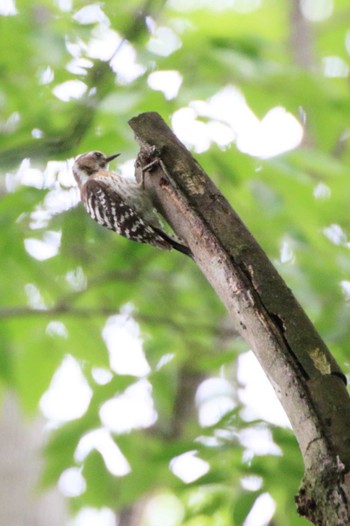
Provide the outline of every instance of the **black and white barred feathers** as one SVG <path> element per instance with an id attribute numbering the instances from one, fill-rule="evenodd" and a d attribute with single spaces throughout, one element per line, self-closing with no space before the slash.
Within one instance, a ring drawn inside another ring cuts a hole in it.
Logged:
<path id="1" fill-rule="evenodd" d="M 178 241 L 164 231 L 148 194 L 141 184 L 122 177 L 107 169 L 108 163 L 120 154 L 105 156 L 102 152 L 96 151 L 80 155 L 75 161 L 73 167 L 73 174 L 80 189 L 81 199 L 85 208 L 91 217 L 101 225 L 133 241 L 149 244 L 165 250 L 175 249 L 187 255 L 192 256 L 189 248 Z"/>

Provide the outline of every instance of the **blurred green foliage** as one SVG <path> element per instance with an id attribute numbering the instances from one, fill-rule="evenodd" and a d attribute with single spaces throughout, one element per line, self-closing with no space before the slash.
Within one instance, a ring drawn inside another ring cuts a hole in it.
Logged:
<path id="1" fill-rule="evenodd" d="M 205 100 L 230 84 L 240 89 L 258 118 L 277 105 L 297 116 L 305 114 L 305 140 L 297 150 L 264 160 L 244 155 L 234 144 L 223 150 L 214 145 L 196 157 L 225 194 L 276 265 L 341 364 L 348 373 L 350 310 L 340 282 L 350 280 L 348 188 L 350 102 L 348 77 L 349 57 L 348 1 L 335 0 L 331 15 L 317 22 L 291 16 L 297 2 L 282 0 L 240 1 L 219 10 L 208 2 L 184 2 L 106 0 L 100 7 L 114 32 L 127 40 L 116 51 L 116 61 L 126 45 L 132 46 L 136 61 L 144 70 L 132 81 L 112 72 L 108 63 L 90 57 L 89 42 L 97 36 L 99 23 L 80 23 L 76 15 L 89 1 L 18 0 L 14 16 L 0 16 L 0 161 L 1 287 L 0 332 L 0 377 L 2 386 L 14 388 L 24 408 L 33 415 L 65 355 L 69 354 L 79 362 L 93 392 L 87 414 L 52 431 L 47 448 L 44 483 L 56 483 L 64 469 L 81 464 L 87 486 L 82 495 L 70 499 L 73 510 L 88 505 L 122 509 L 149 495 L 173 493 L 183 505 L 182 525 L 242 525 L 258 495 L 268 491 L 277 503 L 274 525 L 289 526 L 306 524 L 294 511 L 293 499 L 302 475 L 302 462 L 292 432 L 266 424 L 283 455 L 248 455 L 239 433 L 261 424 L 242 420 L 242 406 L 235 394 L 237 408 L 214 425 L 204 428 L 199 425 L 193 396 L 202 379 L 224 375 L 237 390 L 235 359 L 247 347 L 224 330 L 225 311 L 193 263 L 179 254 L 165 253 L 121 239 L 95 225 L 79 207 L 52 208 L 65 192 L 69 203 L 69 184 L 56 169 L 53 179 L 47 162 L 65 160 L 88 150 L 123 151 L 123 161 L 134 158 L 138 150 L 126 121 L 142 111 L 157 111 L 170 123 L 172 114 L 195 100 Z M 92 372 L 95 367 L 111 368 L 101 332 L 109 316 L 119 312 L 127 304 L 133 305 L 133 315 L 141 327 L 158 421 L 150 428 L 112 435 L 132 469 L 124 478 L 111 475 L 98 451 L 93 450 L 82 464 L 73 455 L 82 436 L 101 425 L 99 411 L 103 402 L 125 391 L 138 378 L 115 374 L 107 385 L 96 384 Z M 192 450 L 209 463 L 210 471 L 192 483 L 182 483 L 168 468 L 173 457 Z M 150 72 L 176 70 L 183 76 L 178 96 L 170 100 L 147 85 Z M 57 255 L 43 259 L 25 249 L 28 238 L 46 243 L 51 231 L 62 235 Z M 150 28 L 167 28 L 180 44 L 167 54 L 151 50 Z M 54 88 L 72 79 L 86 83 L 85 95 L 64 102 L 53 93 Z M 313 58 L 312 68 L 296 57 L 291 36 L 299 28 Z M 325 76 L 324 58 L 340 57 L 346 73 L 342 76 Z M 24 158 L 30 158 L 32 170 L 44 175 L 39 186 L 21 179 Z M 258 489 L 249 490 L 240 480 L 252 474 L 262 478 Z M 285 240 L 294 251 L 291 259 L 281 263 L 280 252 Z M 66 337 L 47 329 L 51 321 L 64 323 Z M 331 241 L 323 232 L 332 225 L 338 225 L 338 241 Z M 156 367 L 164 354 L 175 356 L 166 366 Z M 67 277 L 73 273 L 85 276 L 81 286 Z M 314 197 L 320 187 L 324 191 L 320 198 Z"/>

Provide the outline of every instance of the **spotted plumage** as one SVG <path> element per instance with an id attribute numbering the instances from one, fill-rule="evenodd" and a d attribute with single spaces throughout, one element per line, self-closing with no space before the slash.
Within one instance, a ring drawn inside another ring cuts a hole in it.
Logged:
<path id="1" fill-rule="evenodd" d="M 164 231 L 158 216 L 153 207 L 150 197 L 141 184 L 121 177 L 117 174 L 106 169 L 109 162 L 119 154 L 106 157 L 102 152 L 89 152 L 78 157 L 73 166 L 73 173 L 80 189 L 81 199 L 85 208 L 91 217 L 101 225 L 133 241 L 149 244 L 165 250 L 175 249 L 187 255 L 191 255 L 190 249 Z"/>

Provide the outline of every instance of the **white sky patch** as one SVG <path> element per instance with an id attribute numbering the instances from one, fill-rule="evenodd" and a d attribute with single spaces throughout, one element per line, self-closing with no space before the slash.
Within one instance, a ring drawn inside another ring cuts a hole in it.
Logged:
<path id="1" fill-rule="evenodd" d="M 261 5 L 261 0 L 217 0 L 214 2 L 211 0 L 170 0 L 169 5 L 173 9 L 178 11 L 183 12 L 193 11 L 201 9 L 210 9 L 211 11 L 215 11 L 234 10 L 241 13 L 247 13 L 256 9 Z"/>
<path id="2" fill-rule="evenodd" d="M 118 168 L 122 176 L 128 179 L 135 181 L 135 159 L 130 159 L 128 160 L 127 160 L 123 163 L 118 165 Z"/>
<path id="3" fill-rule="evenodd" d="M 264 493 L 257 498 L 245 521 L 244 520 L 243 526 L 268 526 L 275 512 L 276 506 L 275 502 L 272 498 L 268 493 Z"/>
<path id="4" fill-rule="evenodd" d="M 139 377 L 145 376 L 150 372 L 150 368 L 143 351 L 139 327 L 135 320 L 132 319 L 129 314 L 120 314 L 108 318 L 105 327 L 103 328 L 102 335 L 108 349 L 111 369 L 118 374 L 130 374 Z"/>
<path id="5" fill-rule="evenodd" d="M 157 494 L 147 500 L 144 515 L 145 525 L 160 526 L 178 526 L 182 523 L 185 513 L 183 504 L 175 495 L 168 493 L 160 493 L 162 494 Z"/>
<path id="6" fill-rule="evenodd" d="M 37 128 L 33 128 L 31 132 L 31 133 L 33 137 L 33 138 L 38 139 L 42 138 L 44 134 L 43 135 L 43 131 Z"/>
<path id="7" fill-rule="evenodd" d="M 282 451 L 273 441 L 271 431 L 266 427 L 255 426 L 250 428 L 248 427 L 238 432 L 240 442 L 246 449 L 243 456 L 243 460 L 247 462 L 255 455 L 262 456 L 269 455 L 282 456 Z"/>
<path id="8" fill-rule="evenodd" d="M 48 227 L 48 224 L 51 218 L 51 214 L 48 211 L 37 208 L 30 214 L 30 223 L 29 225 L 32 230 L 36 230 L 43 229 Z"/>
<path id="9" fill-rule="evenodd" d="M 242 477 L 240 480 L 241 485 L 243 489 L 250 491 L 257 491 L 261 488 L 263 484 L 263 480 L 262 477 L 254 475 L 247 475 L 249 476 Z"/>
<path id="10" fill-rule="evenodd" d="M 193 147 L 197 153 L 209 149 L 211 142 L 215 142 L 221 146 L 227 146 L 235 140 L 239 150 L 252 156 L 263 158 L 269 158 L 294 148 L 300 144 L 303 134 L 303 128 L 296 118 L 281 107 L 272 108 L 260 121 L 255 115 L 248 105 L 242 93 L 236 88 L 228 85 L 206 101 L 192 101 L 188 108 L 183 108 L 174 113 L 172 120 L 175 133 L 188 145 Z M 226 127 L 225 136 L 221 133 L 220 140 L 217 140 L 213 130 L 205 123 L 199 120 L 204 117 L 215 123 L 219 122 Z"/>
<path id="11" fill-rule="evenodd" d="M 280 262 L 284 264 L 289 263 L 291 263 L 290 264 L 295 262 L 295 254 L 290 241 L 286 239 L 282 241 L 280 251 Z"/>
<path id="12" fill-rule="evenodd" d="M 324 200 L 329 199 L 331 196 L 331 192 L 332 194 L 330 187 L 324 183 L 318 183 L 315 187 L 313 193 L 315 199 Z"/>
<path id="13" fill-rule="evenodd" d="M 109 400 L 103 404 L 100 410 L 100 417 L 103 424 L 111 431 L 119 434 L 129 432 L 133 429 L 137 429 L 149 427 L 155 423 L 157 419 L 157 414 L 155 410 L 152 395 L 152 389 L 151 385 L 147 380 L 143 379 L 127 388 L 124 393 Z"/>
<path id="14" fill-rule="evenodd" d="M 69 188 L 77 186 L 73 176 L 72 169 L 74 161 L 73 159 L 69 159 L 65 161 L 48 161 L 44 174 L 46 181 L 53 181 L 57 180 L 62 186 Z"/>
<path id="15" fill-rule="evenodd" d="M 59 252 L 61 240 L 61 232 L 47 231 L 43 233 L 43 238 L 42 240 L 34 238 L 26 238 L 24 241 L 24 245 L 26 250 L 29 255 L 39 261 L 43 261 L 51 258 L 57 255 Z"/>
<path id="16" fill-rule="evenodd" d="M 77 361 L 71 356 L 67 355 L 60 366 L 55 373 L 49 387 L 40 400 L 40 408 L 44 415 L 49 419 L 58 423 L 68 421 L 83 416 L 87 409 L 92 395 L 92 391 L 87 382 Z"/>
<path id="17" fill-rule="evenodd" d="M 77 22 L 84 25 L 87 24 L 94 24 L 96 23 L 108 25 L 110 23 L 108 18 L 102 10 L 100 2 L 94 4 L 90 4 L 82 8 L 73 15 L 73 19 Z"/>
<path id="18" fill-rule="evenodd" d="M 67 282 L 71 287 L 74 291 L 81 291 L 86 289 L 87 287 L 87 278 L 82 268 L 82 267 L 79 266 L 73 270 L 67 272 L 65 278 Z"/>
<path id="19" fill-rule="evenodd" d="M 93 367 L 91 372 L 94 380 L 98 385 L 105 385 L 111 381 L 113 377 L 113 376 L 112 372 L 107 369 L 100 367 Z"/>
<path id="20" fill-rule="evenodd" d="M 16 111 L 11 114 L 8 118 L 5 123 L 1 125 L 1 131 L 4 133 L 9 133 L 7 134 L 14 133 L 18 128 L 18 126 L 21 120 L 21 116 L 19 112 Z"/>
<path id="21" fill-rule="evenodd" d="M 103 61 L 110 61 L 110 65 L 112 69 L 117 75 L 118 81 L 124 84 L 128 84 L 140 76 L 146 71 L 145 67 L 137 63 L 137 55 L 135 50 L 131 44 L 120 37 L 119 34 L 105 25 L 101 24 L 92 31 L 92 37 L 89 41 L 86 53 L 89 57 Z"/>
<path id="22" fill-rule="evenodd" d="M 232 387 L 228 381 L 223 378 L 209 378 L 201 383 L 197 391 L 195 398 L 199 413 L 199 421 L 202 426 L 208 426 L 215 425 L 225 414 L 234 409 L 236 404 L 233 398 L 234 393 Z"/>
<path id="23" fill-rule="evenodd" d="M 36 211 L 40 210 L 44 212 L 48 213 L 52 216 L 67 210 L 77 205 L 80 200 L 79 191 L 73 177 L 72 171 L 73 159 L 69 159 L 65 161 L 49 161 L 42 175 L 42 187 L 51 189 L 46 195 L 42 204 L 37 207 Z"/>
<path id="24" fill-rule="evenodd" d="M 252 420 L 260 418 L 277 425 L 284 427 L 291 427 L 288 419 L 275 393 L 262 368 L 253 353 L 250 351 L 240 355 L 238 359 L 238 380 L 242 386 L 238 391 L 239 397 L 243 404 L 247 406 L 243 411 L 244 418 L 248 420 Z"/>
<path id="25" fill-rule="evenodd" d="M 343 229 L 342 229 L 340 225 L 336 224 L 333 224 L 328 227 L 324 228 L 323 231 L 324 235 L 335 245 L 348 246 L 347 236 Z"/>
<path id="26" fill-rule="evenodd" d="M 179 138 L 183 142 L 189 146 L 193 146 L 196 153 L 202 153 L 210 148 L 211 141 L 205 123 L 198 120 L 196 112 L 190 108 L 182 108 L 174 113 L 172 117 L 172 127 L 174 132 Z"/>
<path id="27" fill-rule="evenodd" d="M 72 8 L 73 4 L 73 0 L 55 0 L 56 5 L 64 12 L 70 12 Z"/>
<path id="28" fill-rule="evenodd" d="M 113 71 L 117 74 L 118 81 L 122 84 L 128 84 L 132 82 L 137 78 L 144 74 L 146 68 L 137 62 L 137 55 L 135 49 L 131 45 L 131 44 L 125 41 L 110 62 L 111 67 Z"/>
<path id="29" fill-rule="evenodd" d="M 324 20 L 328 18 L 332 15 L 333 9 L 333 0 L 301 0 L 300 4 L 301 10 L 304 16 L 309 20 L 313 22 L 319 22 Z"/>
<path id="30" fill-rule="evenodd" d="M 127 460 L 120 450 L 116 443 L 113 439 L 109 431 L 101 428 L 92 431 L 84 435 L 80 440 L 75 453 L 75 459 L 79 462 L 83 462 L 91 451 L 98 450 L 101 455 L 109 472 L 116 476 L 121 477 L 129 473 L 131 470 L 130 466 Z"/>
<path id="31" fill-rule="evenodd" d="M 90 60 L 83 57 L 79 57 L 74 59 L 67 64 L 66 68 L 67 70 L 75 75 L 85 75 L 87 74 L 87 70 L 91 68 L 93 66 L 93 62 Z"/>
<path id="32" fill-rule="evenodd" d="M 85 54 L 93 59 L 98 59 L 104 61 L 110 61 L 111 68 L 116 73 L 118 81 L 122 84 L 127 84 L 133 81 L 140 76 L 146 71 L 145 67 L 137 62 L 137 55 L 135 50 L 131 44 L 120 37 L 117 32 L 110 28 L 108 19 L 101 19 L 91 32 L 92 36 L 87 44 L 79 38 L 74 42 L 66 39 L 66 47 L 73 59 L 67 66 L 67 70 L 74 74 L 84 75 L 89 68 L 93 65 L 92 61 L 81 55 Z M 81 80 L 74 79 L 65 82 L 57 86 L 53 90 L 54 95 L 64 101 L 68 101 L 72 99 L 77 99 L 86 93 L 87 87 Z M 95 12 L 96 5 L 84 8 L 93 7 L 92 12 Z M 99 19 L 98 15 L 95 19 Z"/>
<path id="33" fill-rule="evenodd" d="M 48 66 L 42 70 L 39 71 L 39 80 L 40 84 L 45 85 L 50 84 L 54 79 L 54 73 L 53 69 L 49 66 Z"/>
<path id="34" fill-rule="evenodd" d="M 77 37 L 75 41 L 70 41 L 66 35 L 65 40 L 65 45 L 68 52 L 73 58 L 77 60 L 81 58 L 82 52 L 86 52 L 87 51 L 87 47 L 86 43 L 82 40 L 78 38 Z"/>
<path id="35" fill-rule="evenodd" d="M 100 25 L 93 29 L 92 33 L 92 37 L 89 41 L 88 45 L 87 54 L 89 57 L 103 61 L 107 61 L 111 59 L 113 54 L 114 54 L 121 43 L 122 39 L 117 32 L 111 29 L 105 25 Z M 119 54 L 121 48 L 118 51 Z"/>
<path id="36" fill-rule="evenodd" d="M 0 3 L 0 15 L 5 16 L 13 16 L 17 14 L 18 13 L 15 2 L 14 0 L 1 0 Z"/>
<path id="37" fill-rule="evenodd" d="M 54 321 L 54 320 L 49 322 L 46 328 L 46 333 L 52 337 L 56 337 L 57 336 L 61 338 L 66 339 L 68 338 L 68 332 L 65 325 L 60 321 Z"/>
<path id="38" fill-rule="evenodd" d="M 235 0 L 233 8 L 238 12 L 241 13 L 248 13 L 257 9 L 261 5 L 262 1 L 263 0 Z"/>
<path id="39" fill-rule="evenodd" d="M 240 123 L 241 131 L 237 130 L 237 147 L 244 153 L 262 158 L 269 158 L 297 147 L 301 142 L 303 135 L 303 128 L 294 116 L 281 107 L 277 107 L 270 110 L 261 121 L 259 121 L 249 129 L 249 127 L 245 128 L 242 122 Z"/>
<path id="40" fill-rule="evenodd" d="M 349 55 L 350 53 L 350 30 L 348 30 L 345 37 L 345 46 L 348 53 Z"/>
<path id="41" fill-rule="evenodd" d="M 174 99 L 177 95 L 181 86 L 183 80 L 181 75 L 178 71 L 174 70 L 162 71 L 156 71 L 151 73 L 148 77 L 148 85 L 154 90 L 163 92 L 167 100 Z"/>
<path id="42" fill-rule="evenodd" d="M 171 28 L 163 26 L 158 26 L 152 31 L 152 35 L 147 45 L 148 50 L 157 55 L 167 57 L 182 46 L 182 43 L 180 38 Z"/>
<path id="43" fill-rule="evenodd" d="M 342 280 L 340 283 L 340 285 L 346 301 L 350 301 L 350 281 L 346 280 Z"/>
<path id="44" fill-rule="evenodd" d="M 52 216 L 54 215 L 70 209 L 77 205 L 80 201 L 79 191 L 76 187 L 65 190 L 61 188 L 56 188 L 48 192 L 44 200 L 44 209 L 48 210 Z"/>
<path id="45" fill-rule="evenodd" d="M 218 121 L 209 121 L 206 125 L 208 134 L 212 142 L 216 143 L 220 147 L 224 148 L 226 147 L 235 140 L 235 134 L 231 128 L 225 124 Z"/>
<path id="46" fill-rule="evenodd" d="M 115 513 L 111 509 L 107 508 L 96 509 L 89 507 L 85 507 L 80 510 L 73 520 L 69 521 L 68 526 L 115 526 L 116 520 Z"/>
<path id="47" fill-rule="evenodd" d="M 162 355 L 156 366 L 156 370 L 158 371 L 169 363 L 174 359 L 175 355 L 175 353 L 168 353 L 163 355 Z"/>
<path id="48" fill-rule="evenodd" d="M 61 475 L 58 482 L 58 486 L 60 490 L 65 496 L 70 497 L 75 497 L 79 496 L 85 492 L 86 488 L 86 482 L 79 468 L 73 467 L 65 470 Z"/>
<path id="49" fill-rule="evenodd" d="M 53 94 L 59 99 L 65 102 L 67 102 L 73 99 L 78 99 L 82 97 L 85 93 L 87 89 L 87 85 L 80 80 L 69 80 L 62 83 L 56 86 L 53 90 Z"/>
<path id="50" fill-rule="evenodd" d="M 41 293 L 39 289 L 36 285 L 31 283 L 27 283 L 24 288 L 27 298 L 28 304 L 31 308 L 36 309 L 40 309 L 45 310 L 47 307 Z"/>
<path id="51" fill-rule="evenodd" d="M 29 186 L 40 189 L 43 189 L 45 186 L 44 182 L 43 173 L 41 170 L 28 166 L 28 168 L 20 172 L 20 181 L 22 185 Z"/>
<path id="52" fill-rule="evenodd" d="M 190 451 L 173 458 L 170 463 L 170 468 L 173 474 L 186 483 L 190 483 L 193 482 L 208 472 L 210 468 L 209 463 L 201 459 L 196 456 L 197 452 L 195 451 Z"/>
<path id="53" fill-rule="evenodd" d="M 336 56 L 330 56 L 322 58 L 324 76 L 336 78 L 341 77 L 347 77 L 349 73 L 349 67 L 347 63 L 340 57 Z"/>

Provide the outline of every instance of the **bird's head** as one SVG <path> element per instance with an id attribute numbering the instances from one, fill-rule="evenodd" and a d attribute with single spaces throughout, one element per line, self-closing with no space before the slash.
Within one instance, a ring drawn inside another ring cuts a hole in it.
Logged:
<path id="1" fill-rule="evenodd" d="M 76 158 L 73 167 L 73 174 L 78 184 L 84 183 L 88 178 L 96 173 L 101 169 L 105 169 L 108 163 L 120 155 L 119 153 L 108 156 L 99 151 L 93 151 L 81 155 Z"/>

